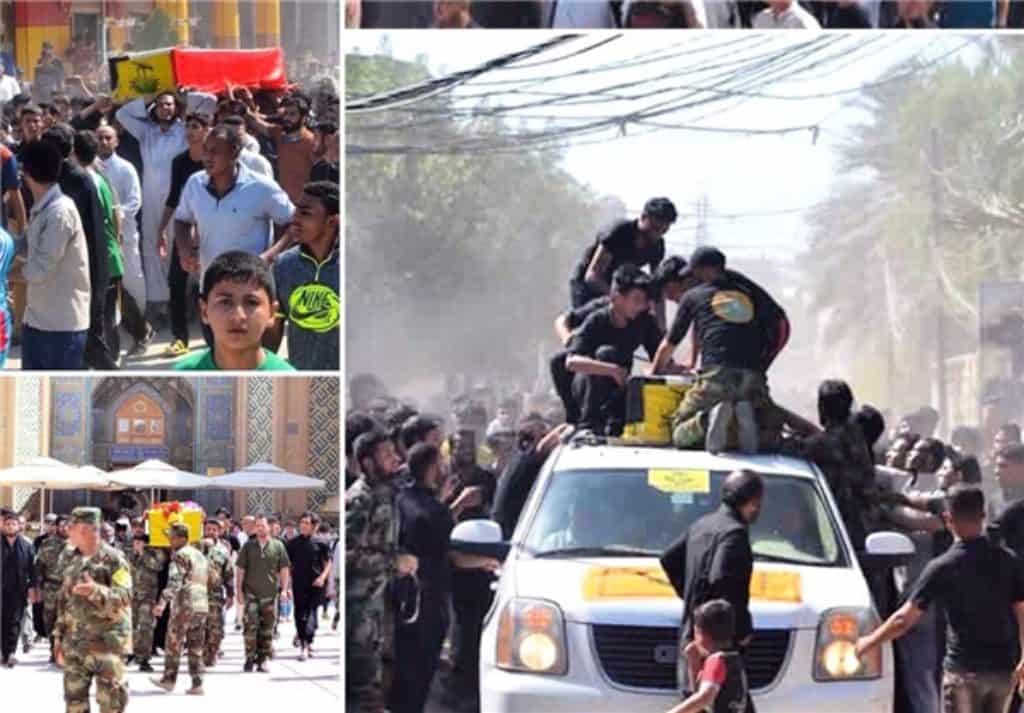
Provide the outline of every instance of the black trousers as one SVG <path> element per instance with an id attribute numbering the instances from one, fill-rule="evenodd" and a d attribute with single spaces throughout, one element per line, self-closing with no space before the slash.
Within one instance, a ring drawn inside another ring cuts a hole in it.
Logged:
<path id="1" fill-rule="evenodd" d="M 302 645 L 312 645 L 318 625 L 318 609 L 321 603 L 322 595 L 322 588 L 317 588 L 309 585 L 309 589 L 302 591 L 294 590 L 294 611 L 296 634 Z"/>
<path id="2" fill-rule="evenodd" d="M 452 680 L 459 693 L 471 699 L 479 697 L 479 651 L 482 632 L 483 620 L 492 603 L 494 594 L 491 589 L 492 576 L 488 573 L 479 571 L 456 571 L 452 577 L 452 601 L 455 617 L 455 642 L 456 646 L 455 661 Z"/>
<path id="3" fill-rule="evenodd" d="M 147 332 L 147 323 L 144 315 L 138 304 L 129 292 L 125 290 L 121 294 L 122 324 L 129 335 L 138 343 L 145 339 Z"/>
<path id="4" fill-rule="evenodd" d="M 5 594 L 2 609 L 0 609 L 0 654 L 5 659 L 16 652 L 27 601 L 17 599 L 9 594 Z"/>
<path id="5" fill-rule="evenodd" d="M 48 637 L 49 633 L 46 629 L 44 614 L 44 606 L 42 602 L 38 602 L 32 605 L 32 611 L 33 627 L 36 634 L 41 637 Z"/>
<path id="6" fill-rule="evenodd" d="M 590 429 L 597 434 L 605 434 L 610 426 L 617 436 L 625 422 L 626 403 L 625 398 L 627 392 L 609 377 L 579 374 L 573 375 L 572 392 L 581 408 L 580 424 L 582 428 Z M 617 364 L 629 370 L 632 363 L 632 355 L 622 355 L 612 346 L 602 346 L 597 349 L 595 356 L 597 360 Z"/>
<path id="7" fill-rule="evenodd" d="M 103 301 L 102 307 L 98 314 L 94 313 L 88 332 L 84 357 L 85 364 L 89 367 L 99 370 L 110 371 L 118 369 L 117 363 L 119 338 L 114 322 L 116 314 L 116 303 L 118 291 L 119 280 L 109 283 L 106 290 L 94 290 L 93 297 Z"/>
<path id="8" fill-rule="evenodd" d="M 181 340 L 187 345 L 189 341 L 188 312 L 188 274 L 181 266 L 176 245 L 172 242 L 172 249 L 168 280 L 170 295 L 170 303 L 169 307 L 171 323 L 172 340 Z"/>
<path id="9" fill-rule="evenodd" d="M 554 355 L 549 362 L 552 381 L 555 389 L 563 404 L 566 416 L 566 422 L 574 425 L 580 421 L 580 407 L 573 392 L 573 373 L 566 368 L 566 361 L 569 355 L 568 351 L 563 350 Z"/>
<path id="10" fill-rule="evenodd" d="M 395 665 L 390 697 L 390 712 L 395 713 L 423 713 L 434 677 L 436 673 L 449 623 L 446 599 L 428 596 L 425 592 L 420 604 L 419 616 L 416 622 L 409 624 L 397 623 L 395 635 Z"/>

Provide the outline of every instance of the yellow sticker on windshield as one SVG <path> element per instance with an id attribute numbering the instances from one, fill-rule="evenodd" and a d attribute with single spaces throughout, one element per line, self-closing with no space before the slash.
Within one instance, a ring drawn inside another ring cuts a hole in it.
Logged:
<path id="1" fill-rule="evenodd" d="M 702 470 L 650 469 L 648 473 L 648 485 L 663 492 L 670 493 L 696 493 L 705 494 L 710 492 L 710 471 Z"/>

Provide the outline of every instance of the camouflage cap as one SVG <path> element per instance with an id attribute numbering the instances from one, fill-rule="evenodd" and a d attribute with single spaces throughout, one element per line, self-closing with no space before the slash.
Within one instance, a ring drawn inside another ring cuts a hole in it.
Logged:
<path id="1" fill-rule="evenodd" d="M 169 537 L 178 537 L 189 538 L 189 530 L 187 525 L 181 522 L 177 522 L 170 525 L 165 531 L 165 535 Z"/>
<path id="2" fill-rule="evenodd" d="M 72 525 L 81 524 L 86 524 L 98 526 L 102 524 L 102 514 L 100 508 L 90 507 L 75 507 L 71 513 L 70 522 Z"/>

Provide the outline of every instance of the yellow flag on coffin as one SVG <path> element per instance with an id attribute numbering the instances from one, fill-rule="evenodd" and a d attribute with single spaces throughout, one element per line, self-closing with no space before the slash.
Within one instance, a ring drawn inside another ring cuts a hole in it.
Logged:
<path id="1" fill-rule="evenodd" d="M 171 48 L 135 53 L 114 57 L 109 60 L 113 98 L 118 101 L 124 101 L 161 91 L 174 91 L 176 87 Z"/>

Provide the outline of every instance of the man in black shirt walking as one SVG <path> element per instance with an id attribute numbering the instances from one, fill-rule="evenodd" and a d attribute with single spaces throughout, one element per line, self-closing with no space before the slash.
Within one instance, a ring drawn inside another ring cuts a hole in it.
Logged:
<path id="1" fill-rule="evenodd" d="M 945 519 L 955 538 L 953 546 L 926 567 L 904 605 L 874 632 L 858 640 L 855 648 L 859 658 L 885 643 L 900 638 L 913 628 L 934 602 L 945 611 L 948 626 L 942 686 L 942 710 L 948 713 L 1002 713 L 1015 685 L 1024 676 L 1024 661 L 1020 660 L 1021 643 L 1024 638 L 1024 565 L 1009 551 L 993 543 L 984 536 L 985 502 L 983 492 L 975 486 L 958 485 L 951 489 L 946 499 Z"/>
<path id="2" fill-rule="evenodd" d="M 614 273 L 610 304 L 592 313 L 573 336 L 568 347 L 565 369 L 574 374 L 572 386 L 573 399 L 581 406 L 580 425 L 599 434 L 618 435 L 625 423 L 625 389 L 632 366 L 633 354 L 637 347 L 643 345 L 649 358 L 653 357 L 662 335 L 649 308 L 650 279 L 634 265 L 624 265 Z"/>
<path id="3" fill-rule="evenodd" d="M 573 272 L 570 282 L 571 308 L 578 308 L 595 298 L 608 294 L 614 272 L 623 265 L 648 266 L 652 273 L 664 259 L 665 249 L 664 235 L 677 218 L 676 208 L 668 198 L 653 198 L 646 203 L 642 214 L 639 219 L 617 221 L 600 233 L 594 243 L 587 248 Z"/>
<path id="4" fill-rule="evenodd" d="M 728 426 L 735 411 L 741 449 L 749 453 L 757 452 L 760 439 L 754 412 L 767 416 L 773 407 L 768 396 L 766 370 L 778 352 L 780 326 L 784 324 L 785 314 L 765 292 L 743 276 L 725 269 L 725 256 L 714 247 L 700 247 L 693 253 L 689 270 L 703 283 L 683 295 L 671 327 L 658 348 L 650 369 L 651 374 L 663 373 L 673 353 L 694 323 L 695 339 L 700 345 L 700 372 L 694 385 L 688 390 L 673 419 L 673 441 L 678 448 L 699 448 L 705 445 L 710 452 L 724 451 Z"/>
<path id="5" fill-rule="evenodd" d="M 187 148 L 171 160 L 171 182 L 159 228 L 158 250 L 162 257 L 168 250 L 165 235 L 174 213 L 178 206 L 184 185 L 193 174 L 203 170 L 204 143 L 209 132 L 212 120 L 209 115 L 201 113 L 191 113 L 185 119 Z M 188 302 L 188 273 L 180 261 L 175 241 L 171 240 L 171 260 L 167 270 L 170 293 L 169 307 L 171 323 L 172 340 L 164 356 L 179 357 L 189 354 Z"/>
<path id="6" fill-rule="evenodd" d="M 296 633 L 300 650 L 299 657 L 300 662 L 312 654 L 312 646 L 317 626 L 317 611 L 331 573 L 331 553 L 328 543 L 317 536 L 316 532 L 321 520 L 316 513 L 306 512 L 301 517 L 299 524 L 300 534 L 287 542 L 286 547 L 291 564 L 291 575 Z"/>
<path id="7" fill-rule="evenodd" d="M 728 601 L 735 614 L 735 644 L 741 655 L 753 637 L 753 623 L 749 608 L 750 586 L 754 560 L 749 535 L 749 526 L 755 522 L 760 514 L 764 492 L 764 483 L 760 476 L 752 471 L 740 470 L 729 474 L 722 483 L 721 506 L 715 511 L 700 518 L 664 552 L 660 560 L 661 565 L 677 594 L 684 602 L 677 674 L 681 688 L 686 686 L 688 666 L 692 648 L 688 648 L 694 637 L 694 612 L 705 603 L 717 599 Z M 753 705 L 748 695 L 746 713 L 753 713 Z"/>

